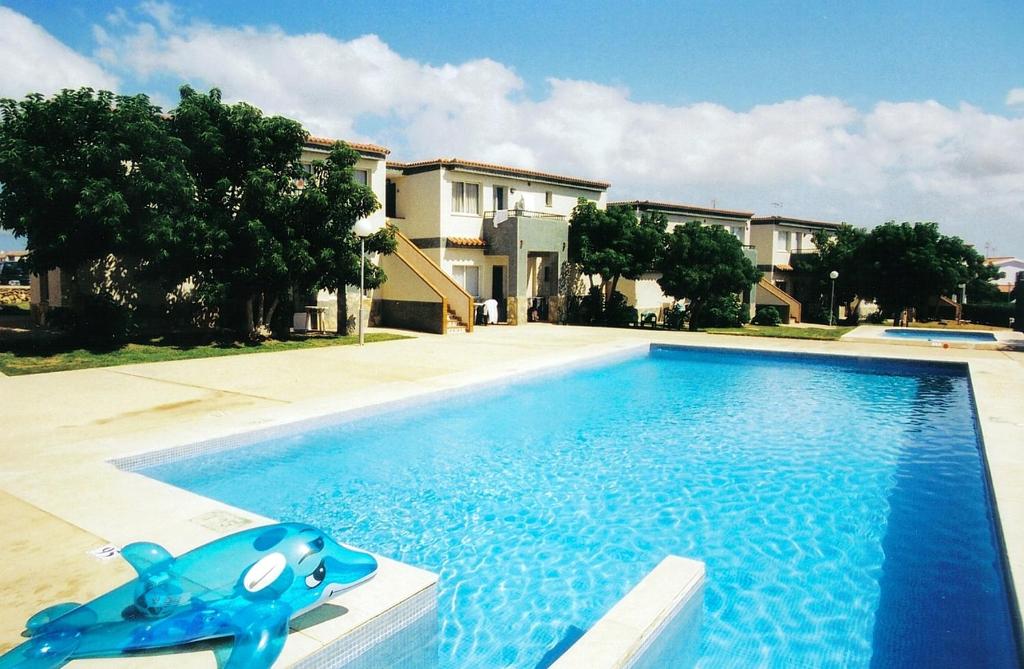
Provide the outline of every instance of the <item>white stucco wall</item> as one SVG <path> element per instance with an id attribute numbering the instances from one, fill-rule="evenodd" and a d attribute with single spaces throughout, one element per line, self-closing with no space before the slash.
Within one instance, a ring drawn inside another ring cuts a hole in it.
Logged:
<path id="1" fill-rule="evenodd" d="M 991 263 L 1005 274 L 1003 277 L 993 281 L 994 284 L 1007 291 L 1013 287 L 1015 283 L 1015 279 L 1018 272 L 1024 272 L 1024 260 L 1014 258 Z"/>
<path id="2" fill-rule="evenodd" d="M 384 206 L 385 202 L 386 164 L 384 159 L 373 158 L 361 155 L 354 166 L 354 170 L 362 170 L 367 172 L 367 184 L 373 191 L 380 205 L 377 211 L 367 218 L 379 226 L 383 226 L 386 220 Z M 311 148 L 307 146 L 303 148 L 300 161 L 305 164 L 325 160 L 329 154 L 329 149 Z"/>

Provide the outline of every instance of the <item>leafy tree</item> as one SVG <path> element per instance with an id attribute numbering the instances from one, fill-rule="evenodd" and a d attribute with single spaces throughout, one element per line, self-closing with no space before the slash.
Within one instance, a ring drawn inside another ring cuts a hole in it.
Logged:
<path id="1" fill-rule="evenodd" d="M 932 297 L 959 293 L 959 285 L 998 277 L 998 270 L 985 263 L 982 256 L 959 238 L 941 235 L 936 223 L 897 223 L 890 221 L 871 230 L 864 240 L 860 265 L 863 297 L 877 300 L 882 311 L 897 320 L 904 309 L 923 306 Z"/>
<path id="2" fill-rule="evenodd" d="M 724 228 L 716 225 L 704 226 L 696 220 L 676 227 L 668 234 L 664 252 L 659 259 L 656 269 L 663 275 L 658 282 L 665 294 L 680 300 L 689 299 L 690 325 L 691 332 L 698 328 L 706 305 L 744 291 L 760 279 L 761 274 L 744 254 L 742 245 L 738 239 Z"/>
<path id="3" fill-rule="evenodd" d="M 592 288 L 595 284 L 594 277 L 600 276 L 600 287 L 604 302 L 609 303 L 613 298 L 620 278 L 637 279 L 644 273 L 652 270 L 657 262 L 663 243 L 667 222 L 665 215 L 657 212 L 643 214 L 639 219 L 630 206 L 617 206 L 601 211 L 594 202 L 581 198 L 570 217 L 569 234 L 569 260 L 579 265 L 581 272 L 588 276 Z"/>
<path id="4" fill-rule="evenodd" d="M 862 289 L 860 282 L 862 275 L 862 250 L 867 231 L 845 224 L 832 232 L 820 230 L 813 234 L 813 243 L 817 249 L 817 253 L 794 254 L 792 264 L 806 287 L 798 297 L 806 304 L 813 301 L 824 306 L 823 312 L 827 321 L 828 304 L 831 300 L 832 280 L 828 277 L 832 271 L 838 271 L 839 277 L 835 283 L 835 306 L 846 305 L 849 318 L 856 322 L 856 315 Z"/>
<path id="5" fill-rule="evenodd" d="M 184 216 L 193 198 L 190 179 L 182 162 L 185 147 L 171 134 L 158 109 L 144 95 L 126 96 L 86 88 L 63 91 L 49 98 L 35 93 L 20 101 L 0 100 L 0 226 L 27 238 L 28 262 L 33 272 L 39 273 L 59 267 L 74 271 L 111 254 L 130 259 L 143 257 L 159 243 L 162 232 Z"/>
<path id="6" fill-rule="evenodd" d="M 327 159 L 314 165 L 308 180 L 299 163 L 302 147 L 308 136 L 299 123 L 282 117 L 266 117 L 256 108 L 244 103 L 224 104 L 217 88 L 203 95 L 186 86 L 181 89 L 181 102 L 171 115 L 171 127 L 189 151 L 185 163 L 196 184 L 194 215 L 181 221 L 167 236 L 162 276 L 171 283 L 191 278 L 204 296 L 240 312 L 241 329 L 250 337 L 265 335 L 279 302 L 291 289 L 342 288 L 358 276 L 358 242 L 351 230 L 353 223 L 380 207 L 371 190 L 352 181 L 356 153 L 337 144 Z M 369 248 L 389 252 L 394 243 L 387 231 L 372 239 Z M 381 272 L 368 266 L 371 286 L 383 280 Z"/>
<path id="7" fill-rule="evenodd" d="M 333 146 L 327 160 L 314 162 L 310 168 L 309 178 L 296 203 L 296 215 L 303 223 L 309 239 L 294 251 L 292 265 L 295 272 L 295 288 L 303 293 L 323 289 L 336 291 L 338 302 L 338 333 L 346 335 L 347 319 L 345 315 L 345 286 L 359 284 L 361 241 L 352 231 L 357 221 L 375 211 L 380 206 L 371 190 L 353 181 L 353 169 L 359 154 L 339 141 Z M 366 254 L 395 252 L 397 242 L 393 229 L 386 227 L 365 240 Z M 368 288 L 378 288 L 387 278 L 378 265 L 366 261 L 364 285 Z"/>

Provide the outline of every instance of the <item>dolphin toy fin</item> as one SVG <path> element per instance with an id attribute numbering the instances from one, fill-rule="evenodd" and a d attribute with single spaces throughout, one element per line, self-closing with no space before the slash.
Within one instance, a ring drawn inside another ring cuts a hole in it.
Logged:
<path id="1" fill-rule="evenodd" d="M 233 622 L 236 629 L 232 648 L 230 654 L 221 669 L 270 669 L 282 651 L 288 634 L 291 609 L 277 600 L 250 606 L 239 613 Z"/>
<path id="2" fill-rule="evenodd" d="M 121 555 L 137 572 L 141 576 L 153 566 L 162 562 L 173 559 L 170 553 L 164 548 L 156 543 L 146 542 L 136 542 L 124 546 L 121 550 Z"/>
<path id="3" fill-rule="evenodd" d="M 29 636 L 33 636 L 39 632 L 41 628 L 60 617 L 80 607 L 81 603 L 67 602 L 48 607 L 36 613 L 29 618 L 25 625 L 27 631 Z"/>
<path id="4" fill-rule="evenodd" d="M 74 652 L 78 647 L 80 635 L 74 631 L 46 632 L 33 637 L 0 657 L 0 669 L 58 669 L 71 660 Z"/>

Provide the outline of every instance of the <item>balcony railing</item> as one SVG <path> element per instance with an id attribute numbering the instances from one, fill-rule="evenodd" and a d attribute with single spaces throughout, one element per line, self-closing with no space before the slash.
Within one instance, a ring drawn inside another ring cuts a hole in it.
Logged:
<path id="1" fill-rule="evenodd" d="M 507 209 L 505 210 L 498 210 L 507 212 L 509 218 L 516 217 L 538 218 L 541 219 L 565 221 L 568 218 L 564 215 L 547 212 L 540 212 L 521 209 Z M 485 211 L 483 215 L 485 219 L 489 218 L 493 219 L 497 211 Z"/>

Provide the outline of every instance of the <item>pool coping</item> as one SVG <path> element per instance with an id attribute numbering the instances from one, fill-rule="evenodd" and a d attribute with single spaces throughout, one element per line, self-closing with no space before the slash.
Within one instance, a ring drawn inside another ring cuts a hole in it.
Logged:
<path id="1" fill-rule="evenodd" d="M 218 438 L 227 439 L 257 430 L 330 417 L 333 423 L 340 411 L 356 414 L 396 402 L 420 401 L 433 394 L 463 390 L 490 383 L 512 383 L 536 373 L 560 373 L 573 364 L 603 364 L 619 356 L 630 356 L 660 345 L 822 356 L 841 356 L 915 362 L 954 362 L 967 364 L 993 496 L 996 516 L 1002 534 L 1013 602 L 1017 608 L 1017 632 L 1020 636 L 1021 588 L 1015 587 L 1018 575 L 1024 574 L 1024 493 L 1019 482 L 1024 481 L 1024 460 L 1017 438 L 1024 424 L 1017 408 L 1021 396 L 1022 358 L 988 352 L 988 357 L 976 358 L 973 351 L 927 347 L 887 349 L 878 344 L 900 345 L 887 340 L 868 347 L 853 343 L 739 339 L 734 337 L 649 331 L 640 335 L 630 332 L 619 339 L 529 360 L 529 364 L 495 365 L 484 373 L 476 368 L 424 379 L 412 384 L 380 383 L 339 405 L 338 398 L 309 399 L 268 410 L 241 411 L 187 425 L 167 425 L 145 430 L 141 449 L 136 440 L 139 435 L 120 435 L 83 440 L 52 448 L 28 471 L 0 471 L 0 487 L 14 496 L 101 537 L 120 543 L 139 539 L 142 527 L 176 554 L 226 533 L 223 527 L 203 527 L 195 522 L 202 514 L 219 513 L 253 522 L 272 522 L 247 512 L 115 467 L 109 461 Z M 322 651 L 339 637 L 325 638 L 307 631 L 291 633 L 282 662 L 299 662 Z M 166 526 L 154 527 L 151 521 L 154 513 L 166 520 Z M 74 495 L 54 495 L 54 489 L 73 489 Z M 4 377 L 1 383 L 34 377 Z M 181 666 L 211 666 L 208 661 Z M 91 484 L 84 489 L 80 481 L 88 480 Z"/>
<path id="2" fill-rule="evenodd" d="M 967 349 L 972 350 L 1024 350 L 1024 334 L 1007 330 L 949 330 L 949 332 L 965 332 L 988 333 L 994 336 L 994 341 L 967 341 L 963 340 L 937 341 L 918 339 L 891 337 L 885 337 L 886 331 L 892 329 L 905 329 L 922 331 L 933 330 L 940 333 L 947 331 L 940 328 L 899 328 L 887 325 L 859 325 L 839 339 L 845 342 L 919 347 Z"/>

